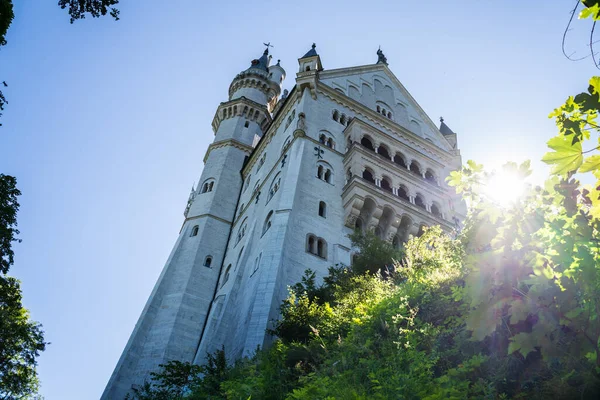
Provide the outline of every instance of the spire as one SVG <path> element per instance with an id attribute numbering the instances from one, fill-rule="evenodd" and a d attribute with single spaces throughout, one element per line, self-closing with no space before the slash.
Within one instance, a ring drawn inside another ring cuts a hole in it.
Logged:
<path id="1" fill-rule="evenodd" d="M 273 47 L 270 43 L 264 43 L 265 46 L 267 46 L 263 53 L 263 54 L 259 59 L 255 59 L 251 61 L 251 65 L 249 69 L 251 68 L 260 69 L 268 72 L 268 68 L 270 64 L 271 57 L 269 54 L 269 47 Z"/>
<path id="2" fill-rule="evenodd" d="M 318 55 L 316 51 L 316 44 L 314 43 L 313 42 L 311 50 L 310 50 L 301 58 L 306 58 Z"/>
<path id="3" fill-rule="evenodd" d="M 440 117 L 440 125 L 439 129 L 442 134 L 445 135 L 451 135 L 455 134 L 445 123 L 443 117 Z"/>
<path id="4" fill-rule="evenodd" d="M 376 53 L 378 55 L 378 59 L 377 64 L 382 63 L 386 65 L 388 65 L 387 59 L 383 53 L 380 46 L 379 47 Z"/>

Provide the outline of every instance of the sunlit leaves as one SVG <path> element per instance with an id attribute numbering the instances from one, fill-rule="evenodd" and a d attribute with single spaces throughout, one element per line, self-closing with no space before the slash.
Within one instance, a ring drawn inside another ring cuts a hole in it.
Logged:
<path id="1" fill-rule="evenodd" d="M 556 136 L 549 140 L 547 144 L 553 151 L 545 154 L 542 159 L 545 163 L 552 165 L 551 173 L 562 176 L 566 176 L 570 173 L 576 171 L 581 166 L 583 159 L 581 144 L 580 142 L 572 143 L 571 139 L 561 136 Z"/>

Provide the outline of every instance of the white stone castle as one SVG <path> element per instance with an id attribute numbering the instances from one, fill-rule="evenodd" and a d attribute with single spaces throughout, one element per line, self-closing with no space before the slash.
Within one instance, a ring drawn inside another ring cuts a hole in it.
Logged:
<path id="1" fill-rule="evenodd" d="M 270 66 L 269 45 L 262 56 L 234 78 L 229 88 L 229 99 L 218 106 L 212 125 L 216 137 L 204 156 L 204 167 L 197 189 L 192 190 L 184 213 L 185 219 L 174 247 L 106 387 L 102 399 L 120 400 L 137 385 L 141 385 L 160 364 L 172 360 L 202 363 L 207 353 L 223 347 L 231 360 L 253 353 L 257 347 L 267 346 L 274 339 L 265 332 L 278 317 L 280 303 L 288 294 L 288 286 L 298 282 L 308 267 L 322 277 L 333 264 L 351 264 L 353 252 L 348 236 L 354 229 L 369 230 L 399 247 L 412 235 L 419 235 L 424 226 L 440 225 L 448 233 L 464 218 L 465 206 L 443 180 L 451 171 L 461 167 L 456 135 L 442 120 L 439 130 L 392 72 L 381 49 L 375 64 L 329 70 L 325 70 L 314 45 L 300 60 L 295 86 L 280 96 L 286 73 L 279 63 Z"/>

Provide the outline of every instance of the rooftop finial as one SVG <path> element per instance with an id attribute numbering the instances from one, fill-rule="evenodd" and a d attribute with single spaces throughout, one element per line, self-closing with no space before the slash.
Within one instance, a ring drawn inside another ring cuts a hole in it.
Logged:
<path id="1" fill-rule="evenodd" d="M 316 47 L 316 43 L 313 43 L 312 45 L 312 49 L 315 49 Z"/>
<path id="2" fill-rule="evenodd" d="M 269 50 L 269 47 L 275 47 L 269 43 L 271 42 L 265 43 L 263 41 L 263 43 L 266 47 L 265 52 L 264 50 L 264 54 L 268 54 Z"/>
<path id="3" fill-rule="evenodd" d="M 316 51 L 316 43 L 313 43 L 311 47 L 311 51 L 310 49 L 302 58 L 313 57 L 311 56 L 316 56 L 318 55 Z"/>
<path id="4" fill-rule="evenodd" d="M 441 120 L 439 121 L 443 123 L 444 122 L 444 118 L 442 117 L 438 118 Z"/>
<path id="5" fill-rule="evenodd" d="M 380 46 L 379 47 L 377 51 L 378 59 L 377 63 L 382 63 L 387 65 L 388 64 L 387 59 L 383 53 Z"/>

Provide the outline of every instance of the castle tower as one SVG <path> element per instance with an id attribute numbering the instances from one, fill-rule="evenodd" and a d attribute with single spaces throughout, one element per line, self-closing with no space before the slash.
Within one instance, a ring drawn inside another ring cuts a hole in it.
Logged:
<path id="1" fill-rule="evenodd" d="M 268 46 L 260 58 L 252 61 L 249 68 L 239 73 L 233 80 L 229 88 L 229 100 L 220 104 L 213 119 L 212 126 L 215 136 L 214 142 L 208 147 L 204 160 L 204 166 L 197 189 L 192 188 L 184 214 L 185 219 L 178 238 L 162 272 L 121 356 L 102 396 L 103 400 L 120 400 L 137 385 L 141 385 L 158 366 L 171 360 L 193 361 L 201 339 L 217 286 L 231 232 L 231 228 L 243 183 L 241 171 L 247 158 L 271 122 L 271 113 L 276 106 L 282 83 L 285 78 L 285 70 L 278 64 L 271 67 Z"/>

